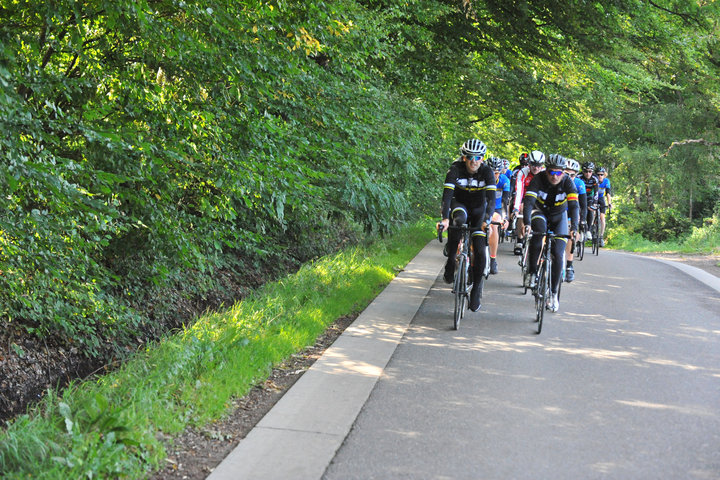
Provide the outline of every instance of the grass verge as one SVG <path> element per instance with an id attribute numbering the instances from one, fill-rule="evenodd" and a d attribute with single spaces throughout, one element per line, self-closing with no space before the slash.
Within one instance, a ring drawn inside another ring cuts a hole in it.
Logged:
<path id="1" fill-rule="evenodd" d="M 693 228 L 692 232 L 685 238 L 661 242 L 653 242 L 620 226 L 615 228 L 608 229 L 607 235 L 608 239 L 607 247 L 641 253 L 657 252 L 662 253 L 674 253 L 720 255 L 720 233 L 717 229 L 701 228 Z"/>
<path id="2" fill-rule="evenodd" d="M 274 366 L 311 343 L 338 317 L 363 310 L 433 236 L 433 220 L 425 219 L 387 238 L 343 251 L 303 266 L 297 273 L 262 287 L 227 311 L 206 315 L 184 330 L 141 352 L 119 369 L 106 375 L 72 385 L 60 393 L 50 391 L 40 404 L 8 424 L 0 436 L 0 475 L 3 479 L 22 478 L 47 479 L 87 478 L 142 478 L 158 468 L 165 457 L 163 440 L 191 426 L 202 426 L 223 415 L 234 397 L 242 396 L 255 384 L 264 380 Z"/>

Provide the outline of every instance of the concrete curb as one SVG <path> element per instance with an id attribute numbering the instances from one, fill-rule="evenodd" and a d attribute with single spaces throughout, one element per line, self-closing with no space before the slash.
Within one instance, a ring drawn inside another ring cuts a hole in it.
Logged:
<path id="1" fill-rule="evenodd" d="M 618 251 L 613 251 L 614 253 L 618 253 L 624 255 L 628 255 L 656 261 L 670 265 L 680 270 L 707 285 L 720 293 L 720 278 L 717 277 L 699 268 L 685 264 L 681 262 L 636 254 Z"/>
<path id="2" fill-rule="evenodd" d="M 425 247 L 325 352 L 211 474 L 207 480 L 254 479 L 320 479 L 347 435 L 398 344 L 435 281 L 442 266 L 441 244 L 433 240 Z"/>

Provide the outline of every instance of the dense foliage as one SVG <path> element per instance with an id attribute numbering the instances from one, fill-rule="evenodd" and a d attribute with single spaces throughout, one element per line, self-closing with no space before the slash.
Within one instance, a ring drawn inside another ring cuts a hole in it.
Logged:
<path id="1" fill-rule="evenodd" d="M 609 166 L 616 192 L 626 200 L 626 218 L 646 219 L 636 229 L 653 237 L 658 218 L 670 225 L 661 231 L 674 235 L 718 211 L 719 52 L 717 3 L 667 0 L 576 1 L 364 0 L 313 1 L 121 0 L 37 2 L 1 0 L 0 5 L 0 156 L 0 322 L 79 343 L 94 356 L 135 336 L 150 333 L 180 297 L 202 297 L 219 288 L 218 271 L 236 272 L 274 264 L 297 264 L 336 247 L 339 236 L 386 231 L 420 211 L 436 213 L 440 178 L 460 141 L 480 135 L 494 154 L 514 159 L 520 151 L 538 147 Z"/>
<path id="2" fill-rule="evenodd" d="M 2 2 L 1 125 L 3 131 L 0 212 L 0 314 L 3 322 L 18 322 L 35 333 L 56 333 L 83 344 L 90 355 L 102 351 L 101 339 L 135 334 L 148 326 L 146 302 L 151 302 L 156 318 L 162 307 L 159 296 L 202 295 L 218 287 L 213 279 L 219 269 L 242 270 L 266 262 L 301 261 L 333 248 L 340 230 L 386 231 L 426 202 L 429 191 L 422 186 L 436 173 L 422 164 L 442 141 L 427 107 L 390 89 L 369 62 L 392 49 L 382 34 L 383 25 L 354 3 L 289 4 L 284 2 L 152 1 L 96 2 Z"/>

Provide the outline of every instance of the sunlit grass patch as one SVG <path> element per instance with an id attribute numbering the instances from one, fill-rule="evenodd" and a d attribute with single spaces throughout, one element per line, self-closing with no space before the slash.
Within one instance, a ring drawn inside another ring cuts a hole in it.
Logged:
<path id="1" fill-rule="evenodd" d="M 59 396 L 51 392 L 33 411 L 11 422 L 0 436 L 0 478 L 141 478 L 160 466 L 165 454 L 165 445 L 173 435 L 190 426 L 201 426 L 221 417 L 237 398 L 265 379 L 272 369 L 294 353 L 309 345 L 337 318 L 363 310 L 372 300 L 432 237 L 432 222 L 428 219 L 406 228 L 396 234 L 363 247 L 355 247 L 304 265 L 297 273 L 261 287 L 226 311 L 209 313 L 182 331 L 144 350 L 116 371 L 69 387 Z"/>

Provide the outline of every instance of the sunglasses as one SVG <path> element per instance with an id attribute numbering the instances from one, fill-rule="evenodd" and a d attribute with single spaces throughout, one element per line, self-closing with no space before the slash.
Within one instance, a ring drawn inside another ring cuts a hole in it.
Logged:
<path id="1" fill-rule="evenodd" d="M 562 170 L 553 170 L 549 169 L 547 170 L 549 174 L 555 176 L 559 176 L 563 175 L 564 171 Z"/>
<path id="2" fill-rule="evenodd" d="M 468 156 L 466 157 L 469 161 L 473 161 L 478 162 L 483 161 L 484 157 L 485 156 Z"/>
<path id="3" fill-rule="evenodd" d="M 593 170 L 584 170 L 584 173 L 593 173 Z"/>

